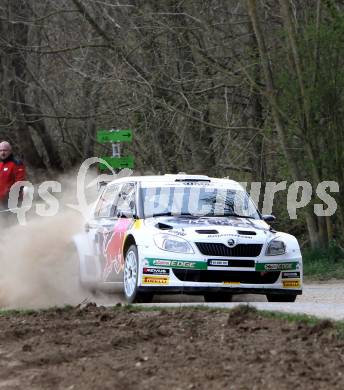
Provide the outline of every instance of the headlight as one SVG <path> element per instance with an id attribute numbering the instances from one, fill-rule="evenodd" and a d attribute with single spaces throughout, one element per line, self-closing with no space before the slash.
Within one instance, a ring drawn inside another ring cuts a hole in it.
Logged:
<path id="1" fill-rule="evenodd" d="M 285 254 L 286 250 L 286 246 L 284 242 L 282 241 L 276 240 L 272 240 L 269 244 L 266 251 L 266 255 L 269 256 L 273 256 Z"/>
<path id="2" fill-rule="evenodd" d="M 187 253 L 194 253 L 194 252 L 189 242 L 179 237 L 166 234 L 159 234 L 154 237 L 154 241 L 157 247 L 163 250 L 172 252 Z"/>

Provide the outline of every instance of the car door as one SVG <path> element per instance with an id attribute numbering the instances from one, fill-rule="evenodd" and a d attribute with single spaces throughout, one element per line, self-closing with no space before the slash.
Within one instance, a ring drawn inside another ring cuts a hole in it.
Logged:
<path id="1" fill-rule="evenodd" d="M 88 241 L 92 249 L 93 257 L 88 260 L 86 272 L 88 276 L 86 280 L 99 283 L 106 282 L 105 269 L 107 265 L 106 245 L 111 236 L 117 221 L 114 211 L 122 185 L 120 184 L 109 184 L 103 191 L 99 199 L 92 219 L 90 219 L 86 226 L 86 230 L 88 235 Z"/>
<path id="2" fill-rule="evenodd" d="M 116 194 L 113 198 L 109 197 L 109 204 L 100 208 L 100 212 L 101 222 L 98 228 L 97 240 L 98 250 L 101 259 L 102 269 L 102 283 L 123 283 L 123 277 L 124 262 L 123 251 L 123 246 L 128 229 L 132 226 L 134 216 L 136 212 L 135 198 L 136 190 L 136 184 L 132 182 L 130 183 L 125 183 L 118 189 L 116 189 Z M 102 214 L 102 209 L 106 215 L 106 218 Z"/>

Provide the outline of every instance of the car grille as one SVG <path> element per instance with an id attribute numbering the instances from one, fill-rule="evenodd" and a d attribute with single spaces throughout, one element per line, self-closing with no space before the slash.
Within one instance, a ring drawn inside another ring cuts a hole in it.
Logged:
<path id="1" fill-rule="evenodd" d="M 197 247 L 203 255 L 212 256 L 240 257 L 256 257 L 260 255 L 262 247 L 262 244 L 239 244 L 232 248 L 230 248 L 225 245 L 221 243 L 210 243 L 196 242 Z"/>
<path id="2" fill-rule="evenodd" d="M 202 270 L 193 270 L 177 269 L 173 269 L 173 272 L 177 278 L 181 281 L 211 283 L 236 282 L 251 284 L 272 284 L 276 282 L 280 274 L 280 271 L 277 271 L 264 273 L 253 271 L 224 271 Z"/>

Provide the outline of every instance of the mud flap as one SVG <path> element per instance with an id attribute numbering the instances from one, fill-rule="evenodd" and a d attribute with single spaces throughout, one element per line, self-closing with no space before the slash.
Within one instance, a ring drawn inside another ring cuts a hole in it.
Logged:
<path id="1" fill-rule="evenodd" d="M 90 241 L 88 235 L 84 233 L 85 234 L 80 234 L 73 237 L 74 243 L 77 249 L 79 261 L 80 269 L 80 281 L 87 284 L 94 283 L 98 283 L 101 279 L 101 266 L 98 255 L 94 251 L 94 245 Z"/>

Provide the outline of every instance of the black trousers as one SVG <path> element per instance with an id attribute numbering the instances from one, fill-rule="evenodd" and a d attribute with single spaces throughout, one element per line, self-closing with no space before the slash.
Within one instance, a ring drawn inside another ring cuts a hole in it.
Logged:
<path id="1" fill-rule="evenodd" d="M 8 210 L 8 199 L 6 199 L 0 201 L 0 228 L 12 226 L 16 224 L 17 223 L 17 219 L 15 214 L 10 211 L 5 211 Z"/>
<path id="2" fill-rule="evenodd" d="M 6 199 L 4 200 L 0 200 L 0 211 L 8 209 L 8 200 Z"/>

